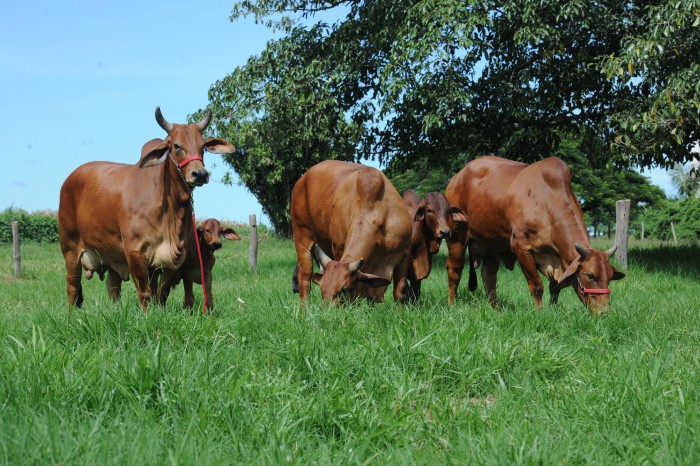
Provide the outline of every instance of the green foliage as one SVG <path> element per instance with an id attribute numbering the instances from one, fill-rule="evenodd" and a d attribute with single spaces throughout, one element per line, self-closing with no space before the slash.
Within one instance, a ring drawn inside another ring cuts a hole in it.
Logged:
<path id="1" fill-rule="evenodd" d="M 637 1 L 625 3 L 626 7 L 620 19 L 621 30 L 625 32 L 619 47 L 603 60 L 603 70 L 618 88 L 627 88 L 626 96 L 616 107 L 610 122 L 610 143 L 620 152 L 634 159 L 642 165 L 649 166 L 654 163 L 670 168 L 677 162 L 683 163 L 690 159 L 689 151 L 700 132 L 700 64 L 697 59 L 700 48 L 700 5 L 697 0 L 657 1 Z"/>
<path id="2" fill-rule="evenodd" d="M 108 300 L 104 282 L 86 280 L 84 309 L 67 312 L 63 260 L 56 248 L 29 244 L 23 251 L 23 279 L 13 279 L 10 246 L 0 246 L 0 452 L 2 464 L 200 464 L 700 464 L 700 384 L 700 313 L 696 312 L 700 283 L 700 248 L 639 247 L 631 243 L 627 278 L 612 284 L 612 309 L 604 317 L 592 319 L 569 289 L 562 291 L 559 305 L 536 310 L 520 269 L 499 271 L 500 312 L 489 308 L 481 289 L 471 294 L 462 287 L 456 303 L 446 307 L 445 250 L 438 254 L 419 303 L 414 306 L 356 303 L 343 306 L 321 305 L 317 286 L 313 288 L 310 305 L 302 310 L 289 280 L 295 258 L 292 242 L 270 238 L 260 248 L 257 272 L 248 270 L 245 242 L 227 242 L 217 255 L 214 277 L 215 314 L 202 317 L 200 308 L 191 313 L 182 309 L 182 287 L 176 287 L 165 307 L 140 311 L 133 283 L 125 282 L 120 304 Z M 201 306 L 201 292 L 195 288 L 196 306 Z"/>
<path id="3" fill-rule="evenodd" d="M 673 236 L 671 228 L 671 223 L 673 223 L 677 239 L 692 240 L 700 239 L 700 198 L 688 198 L 683 200 L 668 200 L 660 203 L 656 206 L 645 210 L 644 214 L 640 220 L 635 223 L 639 223 L 644 219 L 645 237 L 662 240 L 672 240 Z M 639 225 L 637 231 L 641 229 Z"/>
<path id="4" fill-rule="evenodd" d="M 616 168 L 610 162 L 604 166 L 593 166 L 590 162 L 591 158 L 583 151 L 581 142 L 570 137 L 563 137 L 561 145 L 555 154 L 563 160 L 569 166 L 572 177 L 572 189 L 579 198 L 584 215 L 588 218 L 586 224 L 599 232 L 599 226 L 604 226 L 610 228 L 615 225 L 616 209 L 616 201 L 626 199 L 631 201 L 630 221 L 634 225 L 636 220 L 645 207 L 655 205 L 666 197 L 662 189 L 651 184 L 649 179 L 633 170 Z"/>
<path id="5" fill-rule="evenodd" d="M 313 60 L 323 46 L 319 40 L 324 28 L 320 26 L 307 31 L 299 28 L 293 30 L 289 37 L 270 43 L 261 56 L 250 58 L 246 66 L 238 69 L 211 87 L 209 94 L 214 115 L 212 130 L 240 147 L 237 153 L 224 156 L 224 161 L 238 172 L 240 180 L 258 199 L 277 234 L 284 237 L 291 236 L 290 210 L 291 192 L 295 183 L 310 167 L 323 160 L 334 159 L 354 161 L 361 123 L 346 119 L 346 110 L 335 96 L 343 92 L 334 80 L 336 72 L 330 64 Z"/>
<path id="6" fill-rule="evenodd" d="M 682 0 L 677 2 L 568 0 L 564 2 L 543 2 L 538 0 L 478 1 L 439 0 L 431 2 L 411 0 L 325 2 L 316 0 L 245 0 L 234 3 L 232 20 L 248 15 L 288 34 L 283 40 L 270 42 L 266 51 L 240 71 L 249 75 L 293 61 L 292 79 L 298 82 L 329 82 L 332 92 L 316 92 L 318 107 L 338 109 L 361 130 L 357 153 L 364 158 L 377 158 L 402 170 L 428 159 L 434 165 L 448 166 L 455 158 L 469 159 L 487 152 L 531 163 L 551 154 L 560 142 L 559 134 L 574 133 L 580 136 L 592 164 L 601 166 L 611 161 L 620 166 L 666 166 L 687 160 L 693 132 L 700 133 L 700 66 L 696 60 L 700 42 L 700 8 L 695 0 Z M 288 80 L 281 76 L 262 85 L 258 79 L 243 79 L 266 93 L 289 90 Z M 260 113 L 277 112 L 289 102 L 268 100 Z M 330 11 L 338 20 L 331 24 L 314 23 L 317 13 Z M 285 129 L 294 132 L 305 130 L 289 118 Z M 248 107 L 257 101 L 243 98 L 237 102 Z M 278 53 L 282 44 L 285 51 L 301 51 L 295 54 Z"/>
<path id="7" fill-rule="evenodd" d="M 58 225 L 56 213 L 52 212 L 43 212 L 29 213 L 21 209 L 17 209 L 10 207 L 0 213 L 0 243 L 12 243 L 12 222 L 17 220 L 18 224 L 20 237 L 21 242 L 50 243 L 58 243 Z"/>
<path id="8" fill-rule="evenodd" d="M 698 172 L 697 159 L 693 160 L 687 169 L 683 164 L 676 164 L 670 173 L 672 185 L 675 187 L 678 193 L 681 198 L 694 197 L 700 197 L 700 173 Z"/>

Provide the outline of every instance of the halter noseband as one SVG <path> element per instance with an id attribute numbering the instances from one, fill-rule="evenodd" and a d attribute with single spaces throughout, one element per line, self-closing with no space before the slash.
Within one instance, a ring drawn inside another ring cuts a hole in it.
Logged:
<path id="1" fill-rule="evenodd" d="M 609 288 L 585 288 L 581 282 L 579 278 L 577 272 L 576 278 L 581 292 L 583 296 L 588 295 L 609 295 L 611 292 Z"/>
<path id="2" fill-rule="evenodd" d="M 204 163 L 203 158 L 202 156 L 193 156 L 189 157 L 181 162 L 177 164 L 180 169 L 184 168 L 187 164 L 195 160 L 198 160 Z"/>

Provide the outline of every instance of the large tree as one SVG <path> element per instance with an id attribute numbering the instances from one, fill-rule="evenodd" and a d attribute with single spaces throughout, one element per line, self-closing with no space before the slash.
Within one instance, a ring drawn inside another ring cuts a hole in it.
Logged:
<path id="1" fill-rule="evenodd" d="M 278 134 L 248 133 L 250 141 L 269 146 L 271 158 L 287 160 L 289 151 L 278 150 L 290 141 L 308 141 L 308 134 L 328 139 L 334 150 L 323 147 L 314 153 L 319 157 L 336 157 L 335 137 L 341 134 L 342 158 L 350 159 L 351 145 L 358 157 L 392 164 L 393 170 L 440 165 L 448 169 L 486 152 L 529 162 L 554 153 L 564 132 L 580 138 L 590 163 L 670 167 L 688 160 L 691 141 L 700 134 L 700 71 L 698 62 L 700 10 L 696 0 L 656 1 L 570 0 L 565 2 L 464 0 L 331 0 L 244 0 L 234 4 L 232 19 L 248 15 L 283 31 L 284 38 L 269 43 L 266 51 L 212 87 L 211 96 L 219 118 L 224 117 L 217 130 L 228 131 L 241 120 L 256 122 L 277 114 Z M 328 24 L 316 21 L 317 13 L 331 9 L 337 20 Z M 331 121 L 315 118 L 330 115 Z"/>

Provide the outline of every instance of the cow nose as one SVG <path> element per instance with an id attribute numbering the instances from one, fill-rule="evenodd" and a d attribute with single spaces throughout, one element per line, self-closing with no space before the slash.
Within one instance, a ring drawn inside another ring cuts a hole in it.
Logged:
<path id="1" fill-rule="evenodd" d="M 440 232 L 440 237 L 441 239 L 445 239 L 449 237 L 450 230 L 448 229 L 441 229 Z"/>
<path id="2" fill-rule="evenodd" d="M 209 174 L 206 169 L 197 169 L 199 170 L 194 170 L 191 174 L 193 180 L 196 184 L 201 185 L 208 183 L 209 179 Z"/>
<path id="3" fill-rule="evenodd" d="M 211 249 L 215 251 L 219 249 L 221 249 L 222 245 L 221 242 L 214 242 L 216 243 L 212 243 L 210 247 L 211 247 Z"/>

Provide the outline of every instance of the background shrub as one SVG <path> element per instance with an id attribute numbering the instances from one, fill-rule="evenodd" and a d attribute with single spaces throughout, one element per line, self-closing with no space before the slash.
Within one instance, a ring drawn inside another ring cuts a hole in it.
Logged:
<path id="1" fill-rule="evenodd" d="M 669 200 L 663 201 L 651 208 L 647 208 L 641 218 L 645 223 L 645 236 L 650 239 L 669 240 L 673 239 L 671 228 L 671 222 L 673 222 L 677 239 L 684 239 L 693 240 L 700 239 L 700 199 L 696 198 L 689 198 L 682 200 Z M 636 227 L 635 231 L 640 232 L 642 228 Z M 639 237 L 639 232 L 635 234 Z"/>
<path id="2" fill-rule="evenodd" d="M 50 212 L 52 211 L 29 213 L 23 210 L 10 207 L 0 213 L 0 243 L 12 243 L 12 229 L 11 225 L 13 221 L 18 221 L 20 236 L 22 242 L 41 243 L 54 243 L 58 242 L 58 225 L 56 212 Z"/>

